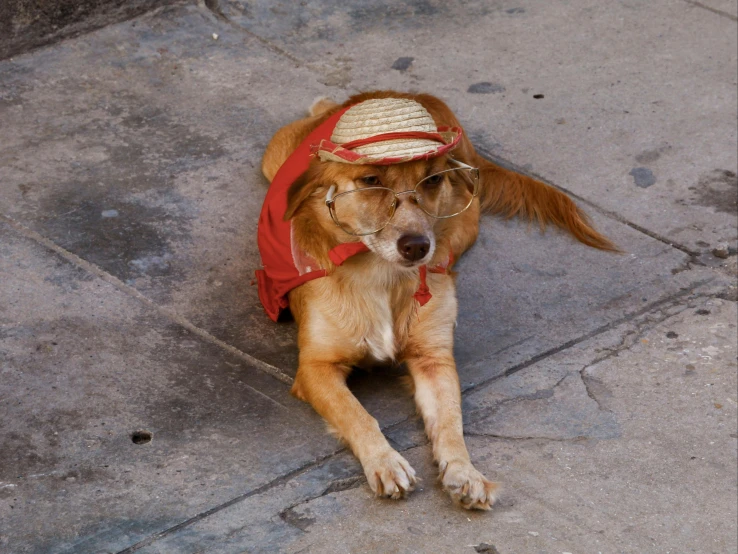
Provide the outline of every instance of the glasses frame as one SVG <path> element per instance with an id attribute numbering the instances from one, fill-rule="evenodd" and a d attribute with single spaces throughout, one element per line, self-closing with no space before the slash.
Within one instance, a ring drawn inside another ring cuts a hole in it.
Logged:
<path id="1" fill-rule="evenodd" d="M 468 209 L 478 195 L 479 191 L 479 169 L 449 157 L 450 161 L 457 164 L 458 168 L 452 168 L 437 172 L 424 178 L 416 184 L 412 190 L 397 192 L 387 187 L 367 187 L 373 190 L 388 190 L 393 196 L 390 215 L 386 223 L 376 230 L 364 233 L 353 233 L 346 230 L 339 222 L 335 210 L 335 200 L 342 196 L 351 194 L 361 189 L 356 189 L 335 194 L 336 189 L 336 185 L 331 185 L 326 196 L 325 202 L 334 223 L 345 232 L 353 236 L 366 236 L 378 233 L 388 225 L 394 216 L 399 197 L 403 195 L 413 195 L 417 204 L 424 213 L 437 219 L 448 219 L 459 215 Z M 420 185 L 428 179 L 434 176 L 441 175 L 457 170 L 458 169 L 467 169 L 471 172 L 474 188 L 473 193 L 467 205 L 456 213 L 443 216 L 439 216 L 431 213 L 424 208 L 417 198 L 417 190 Z"/>

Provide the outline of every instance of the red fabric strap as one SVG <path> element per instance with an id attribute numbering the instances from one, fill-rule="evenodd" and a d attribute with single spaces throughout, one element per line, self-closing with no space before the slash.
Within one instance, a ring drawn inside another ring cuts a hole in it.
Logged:
<path id="1" fill-rule="evenodd" d="M 435 133 L 416 131 L 408 131 L 406 132 L 400 132 L 386 133 L 355 140 L 345 143 L 339 145 L 343 148 L 349 150 L 369 144 L 385 141 L 403 139 L 426 139 L 446 144 L 441 134 Z"/>
<path id="2" fill-rule="evenodd" d="M 419 286 L 413 296 L 418 302 L 421 307 L 425 305 L 432 297 L 432 295 L 427 284 L 427 272 L 439 274 L 447 274 L 450 266 L 453 264 L 454 259 L 453 252 L 449 251 L 449 255 L 448 259 L 445 263 L 441 263 L 431 268 L 429 268 L 425 265 L 419 267 L 419 275 L 420 281 Z"/>
<path id="3" fill-rule="evenodd" d="M 420 284 L 417 290 L 413 296 L 418 302 L 421 307 L 425 305 L 432 297 L 428 286 L 426 282 L 426 278 L 427 266 L 422 264 L 419 269 Z"/>
<path id="4" fill-rule="evenodd" d="M 363 242 L 353 242 L 349 243 L 344 243 L 335 247 L 329 251 L 329 257 L 334 264 L 340 266 L 349 258 L 357 254 L 370 251 L 369 249 Z"/>
<path id="5" fill-rule="evenodd" d="M 422 159 L 429 159 L 442 155 L 456 147 L 462 136 L 462 129 L 457 127 L 438 127 L 438 133 L 408 132 L 404 133 L 389 133 L 340 145 L 334 144 L 327 137 L 311 144 L 311 153 L 318 156 L 321 151 L 353 164 L 368 163 L 374 165 L 388 165 Z M 398 156 L 367 160 L 367 156 L 356 152 L 350 149 L 379 140 L 390 140 L 402 137 L 400 135 L 409 136 L 413 138 L 419 137 L 434 140 L 440 139 L 438 147 L 434 150 L 410 156 Z M 454 135 L 444 139 L 442 133 L 451 133 Z"/>

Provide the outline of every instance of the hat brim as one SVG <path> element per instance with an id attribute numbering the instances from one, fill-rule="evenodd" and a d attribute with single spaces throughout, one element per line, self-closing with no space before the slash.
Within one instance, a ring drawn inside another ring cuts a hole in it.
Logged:
<path id="1" fill-rule="evenodd" d="M 462 129 L 458 127 L 438 127 L 436 137 L 440 137 L 443 142 L 436 140 L 395 140 L 373 143 L 373 148 L 365 148 L 363 153 L 361 147 L 351 150 L 323 138 L 319 145 L 312 145 L 311 150 L 323 161 L 330 161 L 360 165 L 388 165 L 438 157 L 454 149 L 458 144 L 462 135 Z M 375 146 L 388 145 L 385 152 Z"/>

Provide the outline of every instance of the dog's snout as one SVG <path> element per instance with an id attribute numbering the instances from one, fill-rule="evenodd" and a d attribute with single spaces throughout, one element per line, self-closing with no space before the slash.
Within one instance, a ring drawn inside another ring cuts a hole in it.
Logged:
<path id="1" fill-rule="evenodd" d="M 430 241 L 427 237 L 420 235 L 404 235 L 398 240 L 397 245 L 398 250 L 405 259 L 412 262 L 420 260 L 426 256 L 430 248 Z"/>

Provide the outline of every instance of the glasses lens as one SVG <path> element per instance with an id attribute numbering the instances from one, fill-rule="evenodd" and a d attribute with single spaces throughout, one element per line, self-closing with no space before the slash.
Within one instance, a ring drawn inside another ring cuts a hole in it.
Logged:
<path id="1" fill-rule="evenodd" d="M 385 227 L 393 215 L 395 195 L 390 189 L 378 187 L 370 187 L 347 192 L 336 196 L 333 203 L 334 215 L 339 226 L 348 233 L 354 235 L 366 235 L 374 233 Z"/>
<path id="2" fill-rule="evenodd" d="M 421 208 L 430 215 L 438 218 L 449 217 L 461 213 L 470 206 L 477 191 L 478 181 L 478 170 L 474 168 L 456 168 L 437 173 L 426 178 L 416 185 L 416 197 Z"/>

